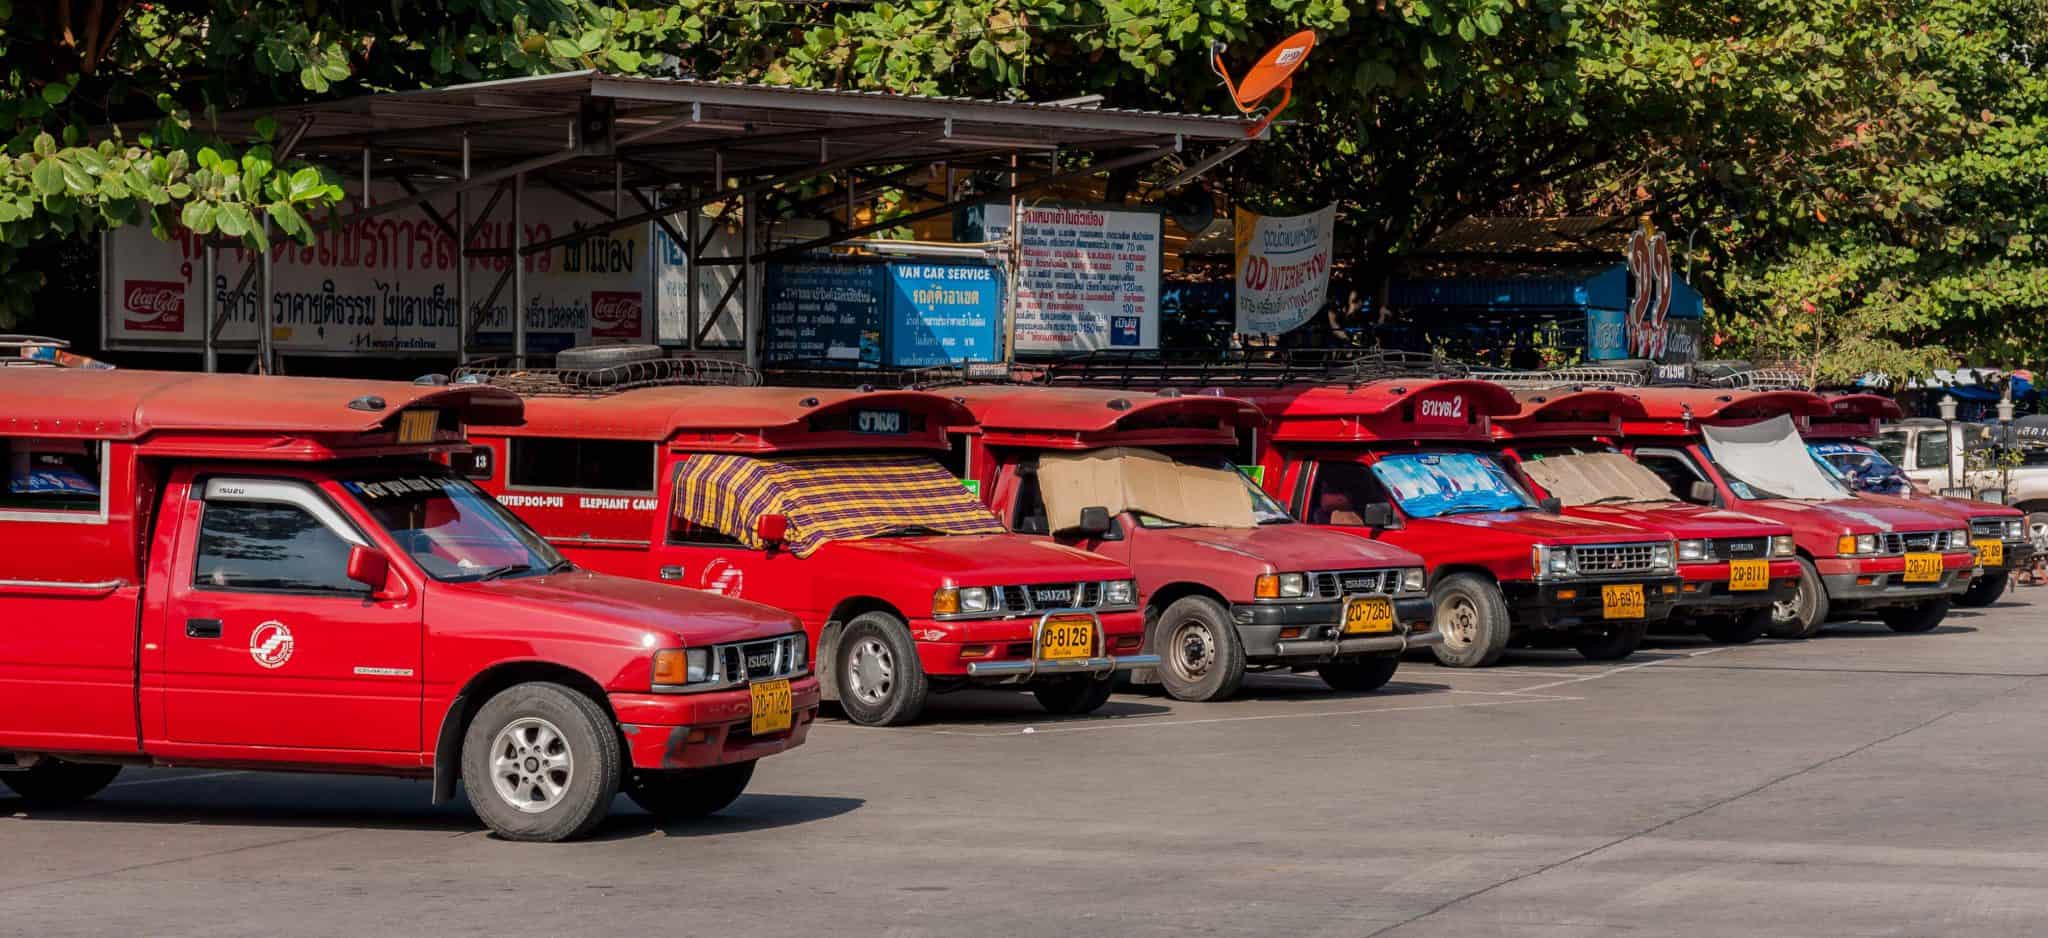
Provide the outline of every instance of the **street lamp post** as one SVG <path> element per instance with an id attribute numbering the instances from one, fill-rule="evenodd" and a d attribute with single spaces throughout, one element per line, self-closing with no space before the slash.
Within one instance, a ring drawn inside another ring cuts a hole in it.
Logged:
<path id="1" fill-rule="evenodd" d="M 1954 455 L 1955 449 L 1953 445 L 1958 406 L 1954 395 L 1945 393 L 1938 404 L 1941 419 L 1945 427 L 1945 453 L 1947 457 L 1948 479 L 1948 488 L 1953 489 L 1956 484 L 1956 473 Z"/>

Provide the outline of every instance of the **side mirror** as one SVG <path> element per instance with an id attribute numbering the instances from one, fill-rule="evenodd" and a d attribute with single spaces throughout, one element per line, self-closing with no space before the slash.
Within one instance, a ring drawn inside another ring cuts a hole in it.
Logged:
<path id="1" fill-rule="evenodd" d="M 1359 513 L 1361 525 L 1371 528 L 1384 528 L 1391 527 L 1394 522 L 1394 513 L 1391 505 L 1383 502 L 1375 502 L 1362 507 Z"/>
<path id="2" fill-rule="evenodd" d="M 390 578 L 389 560 L 384 554 L 368 546 L 357 544 L 350 547 L 345 573 L 348 579 L 368 587 L 374 597 L 385 594 Z"/>
<path id="3" fill-rule="evenodd" d="M 1562 501 L 1559 497 L 1553 496 L 1549 496 L 1538 500 L 1538 508 L 1543 512 L 1553 514 L 1560 513 L 1563 507 Z"/>
<path id="4" fill-rule="evenodd" d="M 788 518 L 783 514 L 765 514 L 758 518 L 756 526 L 756 537 L 766 545 L 772 547 L 782 544 L 786 540 L 788 531 Z"/>
<path id="5" fill-rule="evenodd" d="M 1111 531 L 1111 519 L 1107 508 L 1102 506 L 1088 506 L 1081 509 L 1075 530 L 1084 535 L 1091 537 L 1099 537 Z"/>
<path id="6" fill-rule="evenodd" d="M 1712 503 L 1717 495 L 1716 489 L 1710 482 L 1703 480 L 1696 480 L 1691 484 L 1689 492 L 1690 500 L 1697 503 Z"/>

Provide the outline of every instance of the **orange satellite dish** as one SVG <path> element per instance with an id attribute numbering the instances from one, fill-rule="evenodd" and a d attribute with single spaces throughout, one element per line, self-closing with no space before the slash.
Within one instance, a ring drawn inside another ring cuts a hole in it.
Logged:
<path id="1" fill-rule="evenodd" d="M 1252 66 L 1241 82 L 1233 82 L 1221 56 L 1227 47 L 1219 41 L 1212 44 L 1212 68 L 1223 81 L 1237 108 L 1247 116 L 1255 112 L 1266 98 L 1276 89 L 1283 93 L 1280 102 L 1265 113 L 1253 126 L 1246 136 L 1254 138 L 1261 135 L 1291 100 L 1291 76 L 1306 60 L 1316 41 L 1313 30 L 1303 30 L 1289 37 L 1273 47 Z"/>

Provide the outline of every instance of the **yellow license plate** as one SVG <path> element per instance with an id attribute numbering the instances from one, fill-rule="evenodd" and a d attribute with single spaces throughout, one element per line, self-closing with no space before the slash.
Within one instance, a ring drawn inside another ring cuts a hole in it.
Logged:
<path id="1" fill-rule="evenodd" d="M 1904 558 L 1905 562 L 1903 580 L 1908 583 L 1926 583 L 1939 581 L 1943 573 L 1943 559 L 1941 555 L 1933 553 L 1907 553 Z"/>
<path id="2" fill-rule="evenodd" d="M 1602 585 L 1601 592 L 1603 607 L 1603 617 L 1609 619 L 1638 619 L 1646 617 L 1644 587 L 1639 584 L 1621 584 L 1619 585 Z"/>
<path id="3" fill-rule="evenodd" d="M 399 443 L 418 443 L 431 442 L 438 424 L 439 415 L 437 410 L 417 410 L 401 413 L 398 437 Z"/>
<path id="4" fill-rule="evenodd" d="M 1730 564 L 1730 591 L 1753 591 L 1766 589 L 1769 584 L 1769 561 L 1752 559 L 1750 560 L 1733 560 Z"/>
<path id="5" fill-rule="evenodd" d="M 1343 628 L 1344 634 L 1372 634 L 1393 632 L 1395 625 L 1395 616 L 1393 603 L 1389 598 L 1381 596 L 1365 596 L 1348 599 L 1345 609 Z"/>
<path id="6" fill-rule="evenodd" d="M 751 697 L 751 734 L 762 735 L 787 731 L 791 728 L 793 706 L 790 680 L 768 681 L 749 685 Z"/>
<path id="7" fill-rule="evenodd" d="M 1095 629 L 1094 620 L 1083 617 L 1066 617 L 1048 619 L 1041 628 L 1039 654 L 1041 660 L 1061 660 L 1083 658 L 1091 656 Z"/>
<path id="8" fill-rule="evenodd" d="M 1985 539 L 1972 542 L 1978 553 L 1979 563 L 1988 566 L 2002 566 L 2004 562 L 2003 552 L 2004 546 L 2002 541 L 1994 539 Z"/>

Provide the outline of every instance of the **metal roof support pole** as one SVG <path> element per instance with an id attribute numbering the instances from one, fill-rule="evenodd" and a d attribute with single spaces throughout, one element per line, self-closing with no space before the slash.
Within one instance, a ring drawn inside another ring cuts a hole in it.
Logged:
<path id="1" fill-rule="evenodd" d="M 466 362 L 470 345 L 469 334 L 470 330 L 468 246 L 469 237 L 468 202 L 467 190 L 456 192 L 455 223 L 456 251 L 455 260 L 456 270 L 455 295 L 458 312 L 455 340 L 455 354 L 458 365 Z M 471 166 L 471 142 L 468 133 L 462 133 L 461 142 L 460 175 L 465 181 L 469 178 Z"/>
<path id="2" fill-rule="evenodd" d="M 512 227 L 510 256 L 512 285 L 513 348 L 515 367 L 525 368 L 527 364 L 527 325 L 524 307 L 525 298 L 524 255 L 523 206 L 525 186 L 525 172 L 512 176 Z"/>
<path id="3" fill-rule="evenodd" d="M 1019 285 L 1021 269 L 1021 196 L 1018 171 L 1019 157 L 1014 151 L 1010 156 L 1008 242 L 1003 300 L 1005 337 L 1003 351 L 1003 361 L 1007 364 L 1015 362 L 1015 354 Z"/>
<path id="4" fill-rule="evenodd" d="M 218 371 L 218 356 L 213 325 L 216 312 L 214 280 L 215 274 L 216 250 L 212 245 L 210 237 L 201 237 L 201 277 L 202 285 L 200 309 L 201 317 L 203 372 L 214 373 Z"/>
<path id="5" fill-rule="evenodd" d="M 757 328 L 759 312 L 759 280 L 755 257 L 757 229 L 756 218 L 760 204 L 760 193 L 750 193 L 742 197 L 745 201 L 742 207 L 742 257 L 741 276 L 745 283 L 740 313 L 743 335 L 744 361 L 750 367 L 759 367 Z"/>
<path id="6" fill-rule="evenodd" d="M 686 316 L 687 348 L 694 352 L 699 348 L 698 334 L 700 274 L 698 243 L 702 229 L 698 190 L 692 186 L 690 204 L 685 220 L 688 238 L 678 244 L 685 259 Z"/>
<path id="7" fill-rule="evenodd" d="M 262 295 L 257 312 L 258 345 L 257 373 L 262 374 L 273 374 L 276 368 L 274 341 L 274 324 L 269 321 L 269 311 L 274 301 L 273 253 L 267 246 L 261 249 L 260 266 L 260 286 Z M 267 215 L 263 226 L 266 246 L 271 234 L 271 226 Z"/>

